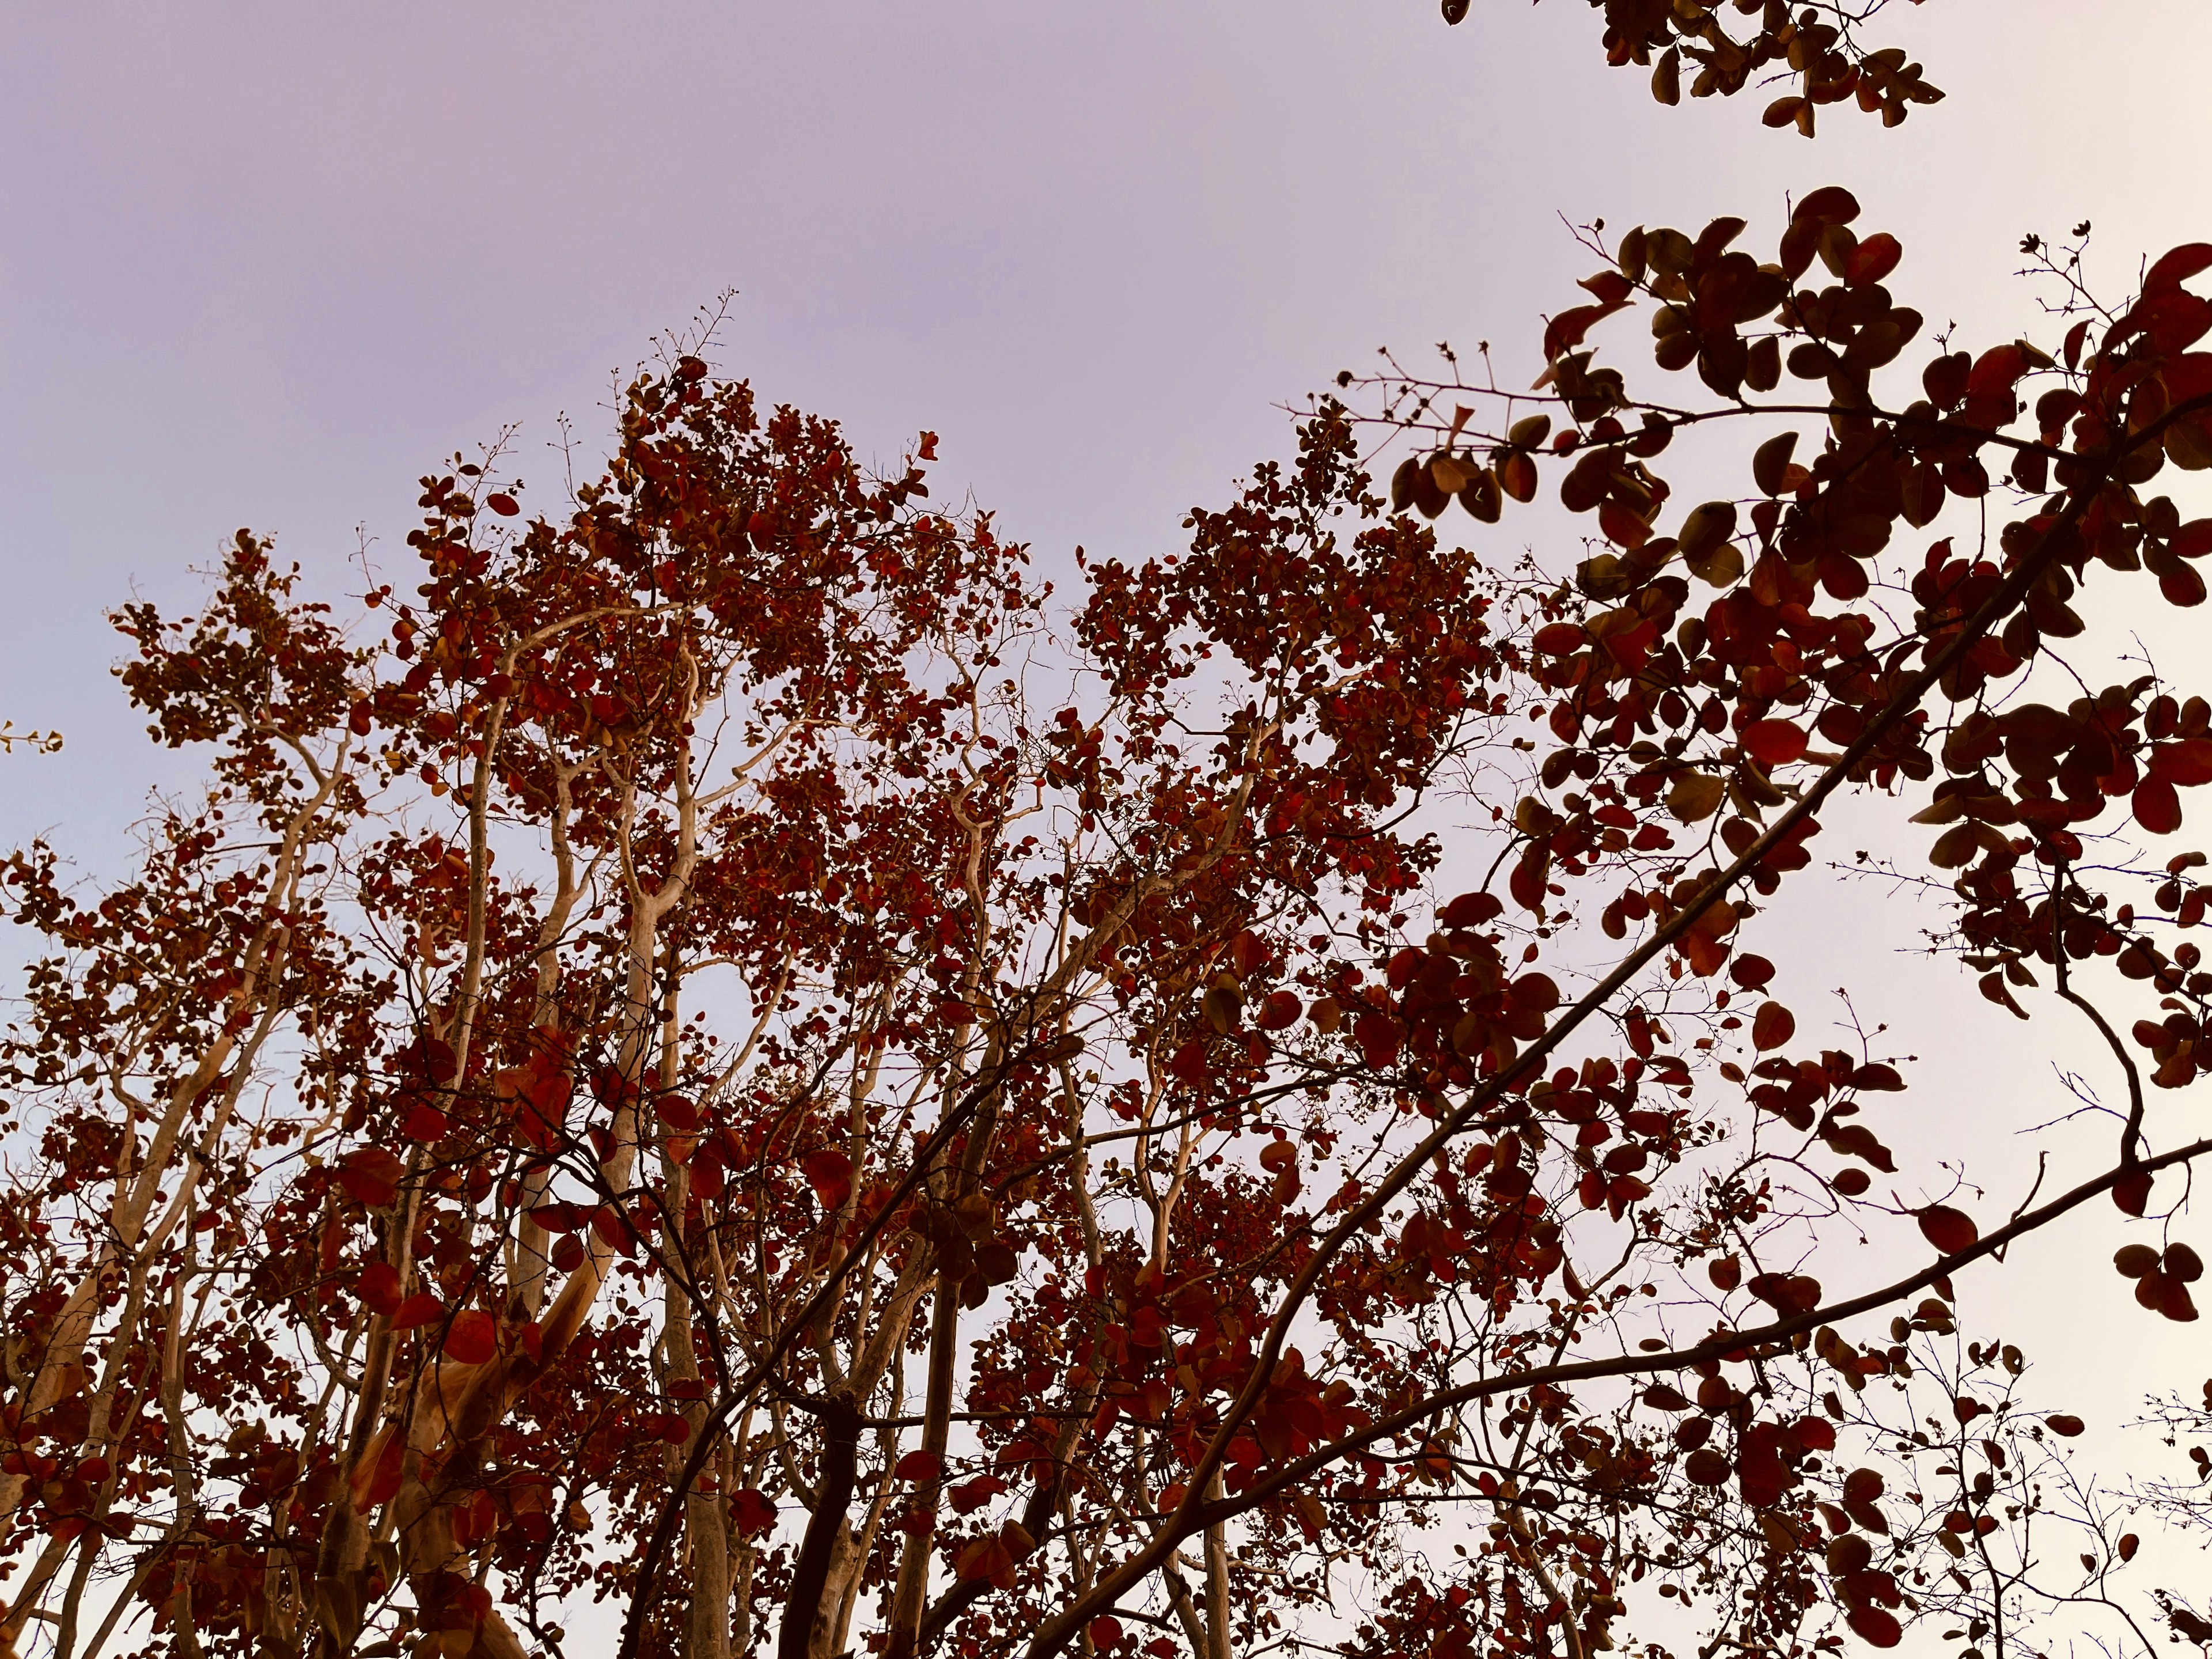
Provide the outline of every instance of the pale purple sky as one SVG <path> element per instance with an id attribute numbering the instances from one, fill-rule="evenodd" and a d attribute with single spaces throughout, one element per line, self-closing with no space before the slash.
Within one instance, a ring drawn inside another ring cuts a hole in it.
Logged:
<path id="1" fill-rule="evenodd" d="M 133 588 L 178 600 L 230 530 L 252 524 L 312 568 L 334 568 L 363 524 L 396 572 L 418 473 L 520 419 L 526 477 L 561 408 L 598 440 L 610 374 L 725 287 L 740 289 L 722 360 L 768 392 L 846 419 L 865 451 L 889 453 L 921 426 L 944 434 L 945 468 L 1047 556 L 1161 546 L 1182 512 L 1285 441 L 1276 409 L 1384 343 L 1526 342 L 1588 265 L 1556 216 L 1698 224 L 1717 212 L 1774 213 L 1785 190 L 1844 179 L 1907 242 L 1918 295 L 2025 319 L 2027 295 L 2005 282 L 2019 233 L 2094 216 L 2112 266 L 2205 227 L 2200 79 L 2212 56 L 2212 9 L 2197 1 L 1932 0 L 1882 20 L 1955 95 L 1893 133 L 1838 118 L 1815 144 L 1758 127 L 1755 99 L 1662 110 L 1597 57 L 1593 15 L 1573 0 L 1479 0 L 1467 25 L 1444 30 L 1430 0 L 754 5 L 716 3 L 17 8 L 0 23 L 0 544 L 10 597 L 0 715 L 70 734 L 64 757 L 7 766 L 6 839 L 51 824 L 107 845 L 143 786 L 116 746 L 134 727 L 105 672 L 116 653 L 100 617 Z"/>
<path id="2" fill-rule="evenodd" d="M 1589 267 L 1557 216 L 1694 226 L 1723 211 L 1772 222 L 1785 191 L 1844 181 L 1909 251 L 1899 292 L 1982 342 L 2038 327 L 2030 292 L 2010 277 L 2021 234 L 2096 221 L 2095 264 L 2117 289 L 2142 252 L 2212 234 L 2203 121 L 2212 19 L 2206 0 L 1944 0 L 1893 7 L 1876 31 L 1909 47 L 1953 97 L 1892 132 L 1838 111 L 1814 144 L 1758 125 L 1759 97 L 1663 111 L 1597 56 L 1594 15 L 1576 0 L 1476 0 L 1469 22 L 1446 31 L 1431 0 L 941 1 L 929 5 L 684 3 L 17 6 L 0 27 L 0 553 L 8 582 L 0 716 L 68 733 L 63 756 L 0 757 L 0 843 L 51 828 L 94 871 L 114 869 L 149 780 L 189 774 L 150 755 L 106 672 L 118 651 L 101 615 L 137 589 L 181 605 L 231 530 L 252 525 L 336 587 L 361 524 L 403 580 L 416 476 L 519 420 L 524 476 L 554 483 L 553 415 L 568 409 L 589 446 L 603 436 L 608 377 L 725 287 L 740 289 L 720 356 L 766 392 L 844 419 L 866 453 L 891 454 L 919 427 L 943 434 L 943 485 L 969 487 L 1043 558 L 1170 548 L 1182 512 L 1288 441 L 1278 410 L 1376 347 L 1492 338 L 1525 365 L 1539 325 Z M 1874 893 L 1814 902 L 1805 920 L 1911 1041 L 1946 1055 L 1907 1100 L 1926 1145 L 2016 1168 L 2002 1134 L 2051 1103 L 2048 1069 L 1949 969 L 1894 959 Z M 2049 1277 L 2076 1256 L 2099 1275 L 2118 1224 L 2103 1215 L 1992 1292 L 2051 1338 L 2039 1356 L 2063 1389 L 2203 1374 L 2197 1339 L 2114 1305 L 2051 1326 Z"/>

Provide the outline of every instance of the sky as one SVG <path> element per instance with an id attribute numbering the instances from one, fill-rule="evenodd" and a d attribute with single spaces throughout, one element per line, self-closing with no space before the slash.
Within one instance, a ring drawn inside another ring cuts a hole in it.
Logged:
<path id="1" fill-rule="evenodd" d="M 1778 226 L 1785 193 L 1844 182 L 1908 251 L 1893 289 L 1970 337 L 2055 335 L 2015 270 L 2021 235 L 2094 222 L 2090 269 L 2119 289 L 2141 257 L 2212 230 L 2212 178 L 2199 164 L 2212 9 L 2200 0 L 1938 0 L 1891 6 L 1873 33 L 1906 47 L 1952 96 L 1893 131 L 1839 110 L 1814 143 L 1757 125 L 1758 95 L 1662 109 L 1596 52 L 1596 19 L 1575 0 L 1477 0 L 1466 25 L 1445 30 L 1431 0 L 943 1 L 924 7 L 679 3 L 120 6 L 87 2 L 0 11 L 0 717 L 67 734 L 61 755 L 0 757 L 0 841 L 51 834 L 93 875 L 118 868 L 149 784 L 189 778 L 185 762 L 151 752 L 108 673 L 118 653 L 105 611 L 136 594 L 186 610 L 220 544 L 240 525 L 272 534 L 322 587 L 359 592 L 356 553 L 399 575 L 418 476 L 518 422 L 519 470 L 556 483 L 560 414 L 596 455 L 615 375 L 732 289 L 717 361 L 766 395 L 843 419 L 864 455 L 895 456 L 924 427 L 941 434 L 939 500 L 966 489 L 1054 569 L 1077 544 L 1123 557 L 1173 550 L 1181 515 L 1290 443 L 1283 408 L 1381 347 L 1494 340 L 1508 365 L 1532 360 L 1541 313 L 1571 304 L 1589 264 L 1564 221 L 1698 226 L 1723 212 Z M 1950 969 L 1893 956 L 1896 919 L 1862 888 L 1782 913 L 1817 966 L 1872 988 L 1927 1060 L 1909 1133 L 2008 1180 L 2021 1173 L 2015 1130 L 2052 1105 L 2049 1054 L 2092 1068 L 2041 1020 L 2031 1048 Z M 2124 1235 L 2101 1215 L 1990 1292 L 2061 1388 L 2118 1401 L 2204 1367 L 2193 1336 L 2119 1305 L 2102 1261 Z M 2051 1288 L 2094 1268 L 2097 1302 L 2059 1318 Z"/>
<path id="2" fill-rule="evenodd" d="M 1909 249 L 1905 278 L 1936 277 L 1923 309 L 2033 322 L 2031 295 L 2009 276 L 2021 232 L 2097 221 L 2097 255 L 2116 273 L 2204 222 L 2195 69 L 2212 56 L 2212 12 L 2194 1 L 1929 0 L 1879 20 L 1954 95 L 1895 131 L 1836 118 L 1814 143 L 1757 126 L 1753 99 L 1659 107 L 1595 52 L 1595 19 L 1572 0 L 1484 0 L 1451 31 L 1425 0 L 777 6 L 668 3 L 9 8 L 1 19 L 0 556 L 11 590 L 0 715 L 68 734 L 64 757 L 15 766 L 0 814 L 11 839 L 48 827 L 107 848 L 139 809 L 144 769 L 112 763 L 134 722 L 106 676 L 116 652 L 104 612 L 134 592 L 179 604 L 231 531 L 250 524 L 317 573 L 342 571 L 362 531 L 386 570 L 398 565 L 419 474 L 520 422 L 519 457 L 543 456 L 565 410 L 588 447 L 605 434 L 611 377 L 725 290 L 736 289 L 720 361 L 765 392 L 845 420 L 866 453 L 892 455 L 921 428 L 943 434 L 941 478 L 966 488 L 1040 553 L 1157 551 L 1193 502 L 1220 501 L 1242 469 L 1287 447 L 1282 406 L 1389 345 L 1491 337 L 1522 356 L 1589 264 L 1560 218 L 1699 224 L 1718 212 L 1778 216 L 1785 192 L 1845 180 Z"/>

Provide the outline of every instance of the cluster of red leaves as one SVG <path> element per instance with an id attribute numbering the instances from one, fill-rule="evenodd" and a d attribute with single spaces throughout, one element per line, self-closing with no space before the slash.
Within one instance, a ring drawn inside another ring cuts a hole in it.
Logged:
<path id="1" fill-rule="evenodd" d="M 1691 97 L 1733 96 L 1754 82 L 1781 77 L 1798 79 L 1801 89 L 1771 100 L 1761 118 L 1769 127 L 1793 126 L 1808 138 L 1814 135 L 1817 107 L 1850 100 L 1891 128 L 1901 124 L 1913 106 L 1933 104 L 1944 97 L 1899 47 L 1867 48 L 1854 32 L 1883 2 L 1855 11 L 1847 7 L 1793 9 L 1787 0 L 1733 0 L 1733 12 L 1749 21 L 1749 33 L 1741 40 L 1730 32 L 1728 8 L 1717 0 L 1685 4 L 1674 0 L 1588 0 L 1605 15 L 1602 44 L 1609 66 L 1635 65 L 1651 70 L 1651 94 L 1661 105 L 1679 104 L 1686 72 Z M 1469 0 L 1441 0 L 1445 22 L 1458 25 L 1469 15 Z"/>

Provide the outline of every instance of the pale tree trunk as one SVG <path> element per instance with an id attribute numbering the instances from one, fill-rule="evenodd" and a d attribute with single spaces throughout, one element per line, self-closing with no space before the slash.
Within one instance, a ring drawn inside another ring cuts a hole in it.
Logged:
<path id="1" fill-rule="evenodd" d="M 313 1604 L 322 1628 L 316 1650 L 320 1659 L 331 1659 L 350 1650 L 364 1618 L 366 1572 L 371 1531 L 357 1495 L 393 1432 L 384 1422 L 397 1344 L 386 1316 L 372 1315 L 363 1357 L 362 1380 L 340 1462 L 340 1497 L 333 1504 L 318 1550 Z M 507 702 L 503 697 L 494 707 L 469 795 L 470 881 L 459 1027 L 454 1035 L 454 1088 L 464 1085 L 483 957 L 489 859 L 486 814 Z M 396 1271 L 403 1296 L 411 1290 L 413 1236 L 417 1199 L 414 1179 L 421 1171 L 420 1147 L 410 1146 L 404 1198 L 386 1234 L 383 1260 Z M 541 991 L 547 973 L 559 973 L 553 951 L 540 951 Z M 502 670 L 512 672 L 515 655 L 511 650 L 502 660 Z"/>
<path id="2" fill-rule="evenodd" d="M 726 1659 L 730 1652 L 732 1587 L 726 1510 L 721 1495 L 692 1492 L 686 1498 L 686 1535 L 689 1542 L 692 1599 L 687 1610 L 684 1651 L 688 1659 Z M 703 1404 L 686 1414 L 704 1419 Z"/>
<path id="3" fill-rule="evenodd" d="M 834 1659 L 846 1650 L 848 1632 L 874 1528 L 872 1506 L 871 1523 L 856 1533 L 848 1517 L 838 1528 L 820 1615 L 816 1621 L 808 1659 Z"/>
<path id="4" fill-rule="evenodd" d="M 682 1651 L 686 1659 L 728 1659 L 731 1585 L 726 1498 L 721 1491 L 704 1493 L 695 1489 L 685 1493 L 684 1546 L 690 1586 Z M 667 1383 L 699 1382 L 695 1344 L 692 1297 L 708 1292 L 697 1283 L 697 1267 L 684 1247 L 685 1218 L 689 1205 L 689 1169 L 663 1151 L 669 1263 L 665 1273 L 663 1342 Z M 673 1089 L 680 1076 L 678 1004 L 672 975 L 662 1036 L 661 1081 L 664 1089 Z M 702 1398 L 686 1401 L 682 1412 L 695 1437 L 707 1431 L 708 1403 Z M 680 1451 L 671 1455 L 671 1468 L 680 1468 L 684 1460 Z"/>
<path id="5" fill-rule="evenodd" d="M 922 1448 L 941 1461 L 948 1444 L 958 1318 L 957 1288 L 939 1276 L 934 1292 L 927 1375 Z M 933 1551 L 933 1525 L 931 1533 L 909 1535 L 902 1551 L 893 1595 L 885 1659 L 910 1659 L 915 1649 L 927 1596 L 930 1565 Z M 912 1502 L 915 1512 L 935 1518 L 943 1489 L 940 1467 L 915 1484 Z"/>
<path id="6" fill-rule="evenodd" d="M 580 872 L 569 835 L 574 780 L 596 764 L 587 762 L 568 767 L 551 758 L 555 774 L 553 806 L 548 820 L 556 877 L 554 895 L 538 929 L 532 1025 L 537 1031 L 551 1032 L 559 1026 L 562 975 L 559 949 L 587 878 Z M 508 1273 L 510 1316 L 524 1321 L 537 1319 L 543 1309 L 545 1286 L 550 1270 L 547 1233 L 530 1215 L 541 1204 L 552 1180 L 550 1164 L 526 1176 L 519 1208 L 521 1213 Z"/>
<path id="7" fill-rule="evenodd" d="M 524 1372 L 510 1353 L 477 1366 L 432 1360 L 410 1381 L 405 1415 L 407 1446 L 400 1489 L 392 1505 L 404 1574 L 420 1604 L 470 1577 L 468 1555 L 457 1547 L 453 1523 L 453 1493 L 477 1463 L 481 1442 L 524 1392 L 538 1368 Z M 660 1035 L 659 1001 L 653 981 L 661 924 L 686 900 L 697 857 L 698 811 L 688 751 L 679 757 L 676 770 L 677 848 L 669 868 L 657 885 L 647 890 L 630 859 L 638 797 L 634 785 L 623 783 L 617 839 L 630 905 L 623 1002 L 618 1018 L 616 1072 L 628 1086 L 610 1125 L 612 1146 L 598 1172 L 605 1192 L 617 1198 L 632 1185 L 644 1127 L 641 1108 Z M 550 1364 L 582 1328 L 611 1265 L 615 1248 L 596 1235 L 541 1322 L 541 1352 Z M 483 823 L 492 747 L 488 741 L 471 807 L 472 882 L 469 965 L 465 975 L 462 1039 L 473 1016 L 482 958 L 486 871 Z M 496 1610 L 487 1610 L 478 1623 L 468 1659 L 527 1659 L 520 1640 Z M 688 709 L 696 691 L 696 668 L 684 701 Z M 458 1083 L 463 1075 L 463 1043 L 456 1043 Z M 374 1444 L 362 1454 L 367 1463 L 377 1454 Z"/>
<path id="8" fill-rule="evenodd" d="M 732 1653 L 741 1656 L 751 1655 L 755 1646 L 751 1605 L 753 1580 L 759 1557 L 758 1547 L 749 1543 L 740 1543 L 736 1549 L 736 1565 L 732 1590 L 733 1613 L 731 1641 Z"/>
<path id="9" fill-rule="evenodd" d="M 1230 1632 L 1230 1561 L 1226 1544 L 1224 1523 L 1217 1522 L 1205 1530 L 1205 1551 L 1207 1580 L 1207 1616 L 1208 1659 L 1231 1659 Z M 1221 1477 L 1217 1471 L 1207 1486 L 1207 1498 L 1217 1501 L 1224 1496 Z"/>
<path id="10" fill-rule="evenodd" d="M 478 1365 L 462 1365 L 432 1358 L 410 1385 L 405 1458 L 401 1488 L 392 1504 L 404 1573 L 419 1601 L 435 1598 L 447 1573 L 467 1578 L 468 1557 L 454 1542 L 451 1492 L 474 1463 L 476 1446 L 526 1389 L 529 1378 L 518 1376 L 513 1355 Z M 673 878 L 634 920 L 630 936 L 625 1032 L 616 1060 L 620 1077 L 634 1085 L 641 1083 L 654 1037 L 652 973 L 659 923 L 681 892 Z M 611 1267 L 615 1249 L 596 1235 L 541 1322 L 542 1351 L 549 1364 L 581 1328 Z M 600 1164 L 600 1181 L 608 1193 L 626 1193 L 635 1172 L 641 1131 L 639 1100 L 627 1096 L 614 1113 L 611 1155 Z M 520 1642 L 495 1610 L 484 1614 L 467 1659 L 527 1659 Z M 361 1461 L 370 1468 L 381 1449 L 373 1442 Z M 436 1467 L 426 1482 L 426 1460 Z"/>

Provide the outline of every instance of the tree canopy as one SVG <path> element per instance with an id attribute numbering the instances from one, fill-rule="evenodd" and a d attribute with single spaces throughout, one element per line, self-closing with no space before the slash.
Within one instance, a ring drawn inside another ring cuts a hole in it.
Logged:
<path id="1" fill-rule="evenodd" d="M 2198 1605 L 2128 1573 L 2142 1525 L 2197 1522 L 2187 1472 L 2124 1503 L 2067 1448 L 2085 1425 L 1972 1311 L 2011 1243 L 2110 1204 L 2136 1221 L 2112 1285 L 2148 1320 L 2192 1321 L 2202 1261 L 2179 1230 L 2204 1135 L 2185 1093 L 2212 1063 L 2203 855 L 2183 837 L 2186 792 L 2212 781 L 2212 694 L 2084 618 L 2099 605 L 2201 606 L 2212 526 L 2190 475 L 2212 467 L 2211 242 L 2160 254 L 2126 296 L 2091 293 L 2074 243 L 2028 242 L 2049 337 L 1928 325 L 1946 303 L 1852 191 L 1832 184 L 1694 228 L 1583 229 L 1595 270 L 1525 343 L 1534 384 L 1453 355 L 1341 375 L 1295 422 L 1294 448 L 1187 519 L 1176 553 L 1038 566 L 987 512 L 934 504 L 934 434 L 870 469 L 834 422 L 761 399 L 716 366 L 713 329 L 672 342 L 628 384 L 605 470 L 541 507 L 499 445 L 423 476 L 410 569 L 349 599 L 240 530 L 196 616 L 124 606 L 122 684 L 157 743 L 206 755 L 204 795 L 158 810 L 131 879 L 88 887 L 42 842 L 7 859 L 0 902 L 40 943 L 5 1042 L 5 1638 L 68 1653 L 518 1656 L 599 1651 L 610 1607 L 626 1654 L 1229 1657 L 1298 1644 L 1364 1657 L 1824 1651 L 1941 1634 L 1970 1656 L 2037 1644 L 2052 1617 L 2124 1649 L 2212 1638 Z M 2103 1155 L 2000 1200 L 1893 1149 L 1911 1070 L 1871 1027 L 1841 1048 L 1800 1034 L 1821 945 L 1762 919 L 1782 892 L 1861 879 L 1821 832 L 1844 802 L 1895 827 L 1946 951 L 2038 1042 L 2100 1044 Z M 1892 112 L 1935 94 L 1836 19 L 1735 1 L 1761 33 L 1724 46 L 1718 6 L 1609 3 L 1607 53 L 1725 94 L 1782 58 L 1809 100 Z M 2177 1438 L 2211 1427 L 2212 1383 L 2161 1408 Z"/>

